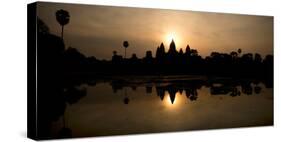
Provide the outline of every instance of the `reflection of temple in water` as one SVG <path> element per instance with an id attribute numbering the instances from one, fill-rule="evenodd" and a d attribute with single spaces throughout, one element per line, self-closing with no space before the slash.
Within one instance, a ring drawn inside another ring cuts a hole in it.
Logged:
<path id="1" fill-rule="evenodd" d="M 162 83 L 155 83 L 151 82 L 145 83 L 133 83 L 127 82 L 123 80 L 115 80 L 110 83 L 112 87 L 113 92 L 115 93 L 119 90 L 122 90 L 127 87 L 132 88 L 133 91 L 136 91 L 137 87 L 141 87 L 141 86 L 145 87 L 145 91 L 147 95 L 152 94 L 153 90 L 154 86 L 155 87 L 157 96 L 159 97 L 161 101 L 163 101 L 166 94 L 168 96 L 171 102 L 171 104 L 174 104 L 177 94 L 181 94 L 179 95 L 185 94 L 188 101 L 196 101 L 198 98 L 198 91 L 202 86 L 206 86 L 210 90 L 210 94 L 215 96 L 220 95 L 228 95 L 232 97 L 239 96 L 243 93 L 247 95 L 258 94 L 261 92 L 261 88 L 259 84 L 259 82 L 256 82 L 252 83 L 252 81 L 233 81 L 217 80 L 211 81 L 195 80 L 179 81 Z M 127 95 L 126 93 L 124 100 L 124 104 L 128 104 L 129 100 L 129 94 Z"/>
<path id="2" fill-rule="evenodd" d="M 162 101 L 163 101 L 165 94 L 169 95 L 169 97 L 172 105 L 174 102 L 177 94 L 183 95 L 183 91 L 184 91 L 188 100 L 193 101 L 197 99 L 197 90 L 195 89 L 185 87 L 187 88 L 178 88 L 172 85 L 168 85 L 170 86 L 160 87 L 156 87 L 157 96 L 159 96 Z"/>

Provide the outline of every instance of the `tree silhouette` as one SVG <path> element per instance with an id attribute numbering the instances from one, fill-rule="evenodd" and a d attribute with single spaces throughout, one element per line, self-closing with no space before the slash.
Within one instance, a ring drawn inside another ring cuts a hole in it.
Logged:
<path id="1" fill-rule="evenodd" d="M 262 58 L 260 54 L 256 53 L 254 57 L 254 60 L 256 64 L 260 64 L 262 62 Z"/>
<path id="2" fill-rule="evenodd" d="M 56 14 L 56 19 L 61 26 L 62 28 L 61 37 L 63 40 L 63 34 L 64 26 L 69 23 L 70 17 L 69 13 L 67 13 L 69 12 L 62 9 L 61 9 L 57 11 Z"/>
<path id="3" fill-rule="evenodd" d="M 238 52 L 239 55 L 241 55 L 242 51 L 240 48 L 239 48 L 237 52 Z"/>
<path id="4" fill-rule="evenodd" d="M 39 18 L 37 18 L 37 29 L 39 33 L 44 34 L 49 34 L 50 32 L 49 31 L 49 27 Z"/>
<path id="5" fill-rule="evenodd" d="M 238 54 L 236 53 L 238 52 L 232 51 L 230 54 L 233 59 L 237 58 Z"/>
<path id="6" fill-rule="evenodd" d="M 129 45 L 128 41 L 124 41 L 123 44 L 123 45 L 125 49 L 125 54 L 124 58 L 126 58 L 126 47 L 127 49 Z"/>

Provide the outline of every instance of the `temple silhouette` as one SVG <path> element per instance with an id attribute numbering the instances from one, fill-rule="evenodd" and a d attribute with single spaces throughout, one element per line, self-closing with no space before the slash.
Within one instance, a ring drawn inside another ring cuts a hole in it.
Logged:
<path id="1" fill-rule="evenodd" d="M 185 52 L 181 49 L 177 52 L 175 42 L 172 39 L 169 48 L 166 52 L 163 42 L 156 48 L 155 57 L 152 51 L 146 51 L 144 58 L 138 58 L 134 52 L 131 57 L 125 58 L 117 53 L 116 51 L 113 51 L 113 55 L 111 60 L 100 60 L 93 57 L 86 57 L 76 49 L 70 47 L 65 50 L 65 55 L 64 68 L 69 72 L 77 72 L 99 76 L 126 75 L 135 75 L 139 76 L 144 75 L 191 75 L 214 76 L 241 77 L 245 77 L 256 78 L 266 80 L 273 80 L 273 55 L 266 55 L 264 59 L 262 59 L 261 55 L 257 53 L 248 53 L 242 54 L 239 48 L 237 52 L 233 50 L 230 54 L 225 53 L 213 52 L 208 56 L 204 58 L 201 57 L 196 49 L 192 49 L 188 44 L 186 47 Z"/>

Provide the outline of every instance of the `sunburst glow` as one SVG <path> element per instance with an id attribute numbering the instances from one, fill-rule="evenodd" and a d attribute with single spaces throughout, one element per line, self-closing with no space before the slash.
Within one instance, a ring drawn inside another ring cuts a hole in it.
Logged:
<path id="1" fill-rule="evenodd" d="M 164 44 L 165 44 L 167 48 L 169 46 L 172 40 L 174 40 L 175 44 L 176 44 L 176 48 L 179 49 L 180 48 L 179 43 L 180 45 L 180 37 L 177 33 L 173 32 L 169 32 L 171 33 L 167 33 L 165 36 L 164 42 L 165 40 Z"/>
<path id="2" fill-rule="evenodd" d="M 175 97 L 172 103 L 172 96 L 170 95 L 168 91 L 165 91 L 164 103 L 167 108 L 174 108 L 174 109 L 181 105 L 183 103 L 182 99 L 181 101 L 183 95 L 180 94 L 180 92 L 177 92 L 175 95 Z"/>
<path id="3" fill-rule="evenodd" d="M 171 42 L 171 41 L 176 39 L 176 34 L 174 33 L 170 33 L 166 35 L 166 40 L 167 42 Z"/>

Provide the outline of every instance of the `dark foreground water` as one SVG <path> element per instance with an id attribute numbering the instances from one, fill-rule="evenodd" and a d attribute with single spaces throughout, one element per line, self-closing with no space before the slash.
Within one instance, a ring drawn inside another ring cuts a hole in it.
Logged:
<path id="1" fill-rule="evenodd" d="M 82 84 L 76 88 L 86 91 L 86 95 L 76 102 L 71 104 L 67 104 L 64 114 L 56 121 L 51 124 L 51 132 L 54 138 L 62 133 L 66 133 L 70 137 L 98 136 L 128 134 L 177 131 L 206 129 L 239 127 L 273 125 L 273 89 L 265 86 L 262 82 L 256 82 L 244 80 L 236 81 L 211 81 L 199 79 L 183 78 L 141 79 L 137 79 L 127 78 L 108 81 L 101 81 L 90 84 Z"/>

